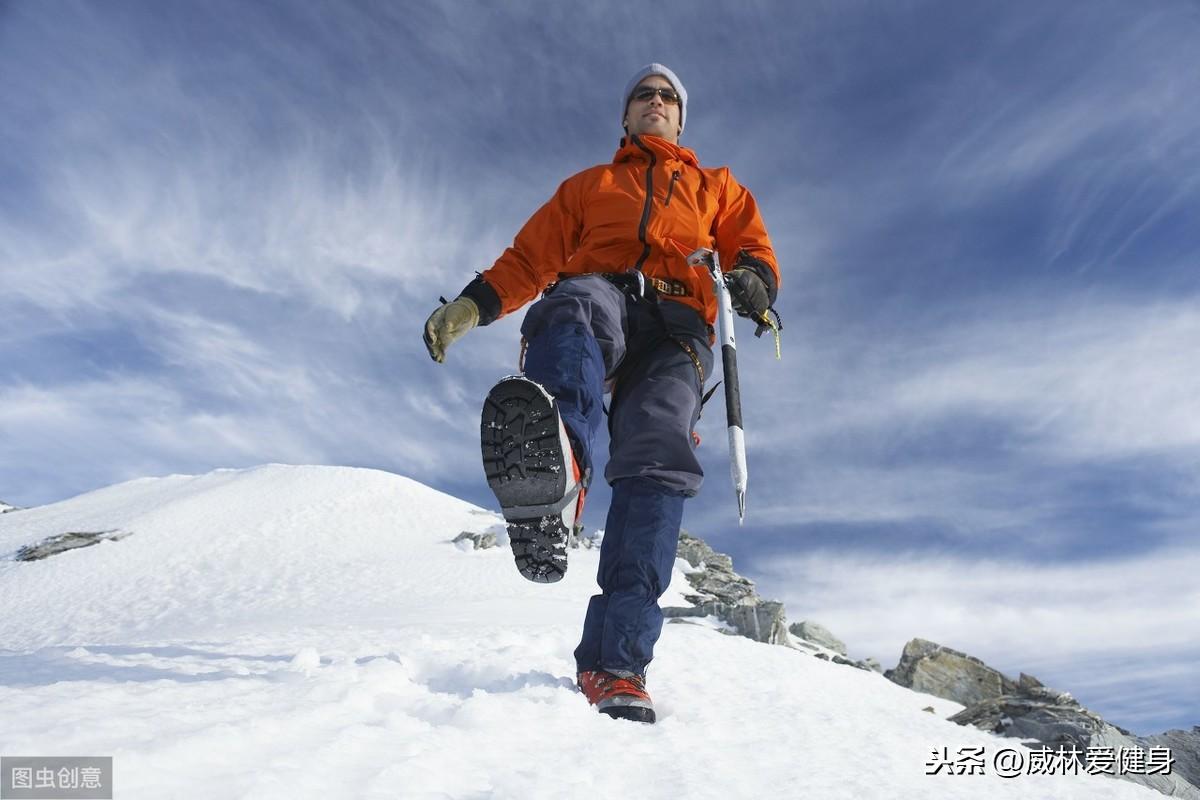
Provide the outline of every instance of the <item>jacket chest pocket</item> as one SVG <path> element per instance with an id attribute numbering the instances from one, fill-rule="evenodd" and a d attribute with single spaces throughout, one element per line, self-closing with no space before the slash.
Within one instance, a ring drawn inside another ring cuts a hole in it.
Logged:
<path id="1" fill-rule="evenodd" d="M 665 186 L 661 203 L 656 203 L 655 214 L 658 223 L 652 225 L 653 229 L 664 237 L 696 246 L 708 246 L 710 242 L 710 231 L 716 216 L 716 197 L 709 192 L 699 176 L 688 170 L 670 170 L 663 174 Z"/>

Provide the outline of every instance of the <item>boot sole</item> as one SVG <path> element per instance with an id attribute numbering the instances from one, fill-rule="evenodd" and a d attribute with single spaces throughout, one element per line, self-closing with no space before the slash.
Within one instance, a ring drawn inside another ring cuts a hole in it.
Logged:
<path id="1" fill-rule="evenodd" d="M 654 724 L 656 721 L 655 710 L 646 708 L 630 706 L 615 706 L 599 710 L 601 714 L 605 714 L 615 719 L 623 719 L 648 724 Z"/>
<path id="2" fill-rule="evenodd" d="M 537 384 L 524 378 L 515 377 L 502 380 L 488 393 L 481 417 L 481 451 L 486 480 L 498 500 L 506 520 L 515 563 L 521 575 L 534 582 L 551 583 L 563 579 L 567 566 L 567 545 L 569 533 L 561 518 L 561 509 L 574 500 L 577 492 L 565 498 L 570 465 L 560 437 L 559 418 L 551 397 Z"/>

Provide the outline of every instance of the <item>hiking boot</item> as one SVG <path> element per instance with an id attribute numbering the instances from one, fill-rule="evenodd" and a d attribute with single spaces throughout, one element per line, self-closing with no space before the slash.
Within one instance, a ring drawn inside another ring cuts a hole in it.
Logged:
<path id="1" fill-rule="evenodd" d="M 651 699 L 645 689 L 645 678 L 633 673 L 615 673 L 599 670 L 581 672 L 577 677 L 578 686 L 590 704 L 596 706 L 598 711 L 618 719 L 626 719 L 651 724 L 656 720 Z"/>
<path id="2" fill-rule="evenodd" d="M 487 483 L 497 498 L 507 525 L 511 546 L 517 567 L 522 576 L 536 582 L 556 582 L 562 578 L 567 568 L 567 546 L 583 507 L 585 491 L 566 428 L 560 417 L 554 398 L 537 383 L 520 376 L 503 378 L 492 388 L 485 401 L 481 419 L 481 451 Z"/>

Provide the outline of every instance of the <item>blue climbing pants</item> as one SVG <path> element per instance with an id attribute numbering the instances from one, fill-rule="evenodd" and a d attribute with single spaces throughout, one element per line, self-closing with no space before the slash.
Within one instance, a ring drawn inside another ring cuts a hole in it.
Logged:
<path id="1" fill-rule="evenodd" d="M 575 653 L 578 671 L 601 669 L 644 674 L 664 622 L 657 600 L 668 587 L 674 562 L 684 499 L 699 491 L 704 473 L 695 455 L 692 432 L 699 417 L 704 377 L 710 373 L 713 360 L 706 323 L 693 309 L 669 300 L 654 301 L 629 294 L 598 274 L 565 279 L 529 309 L 521 328 L 527 342 L 525 375 L 545 387 L 556 399 L 582 471 L 590 471 L 593 461 L 592 445 L 603 416 L 602 398 L 611 385 L 610 454 L 604 473 L 613 490 L 601 550 L 598 580 L 600 592 L 589 600 L 582 639 Z"/>

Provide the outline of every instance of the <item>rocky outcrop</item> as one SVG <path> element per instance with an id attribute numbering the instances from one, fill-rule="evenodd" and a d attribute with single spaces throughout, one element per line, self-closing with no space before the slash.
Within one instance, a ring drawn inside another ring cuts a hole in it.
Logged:
<path id="1" fill-rule="evenodd" d="M 1200 786 L 1200 726 L 1194 726 L 1191 731 L 1171 730 L 1164 733 L 1145 737 L 1148 746 L 1170 748 L 1176 762 L 1173 767 L 1173 772 L 1195 786 Z"/>
<path id="2" fill-rule="evenodd" d="M 1018 685 L 976 658 L 927 640 L 917 638 L 907 642 L 897 667 L 884 673 L 887 678 L 902 686 L 970 706 L 981 701 L 1016 692 Z"/>
<path id="3" fill-rule="evenodd" d="M 815 622 L 806 620 L 791 625 L 788 630 L 792 635 L 806 641 L 814 643 L 847 657 L 848 652 L 845 644 L 824 627 Z"/>
<path id="4" fill-rule="evenodd" d="M 806 620 L 788 627 L 793 646 L 810 652 L 814 657 L 841 665 L 852 666 L 862 670 L 882 673 L 882 668 L 876 659 L 870 658 L 862 660 L 853 660 L 847 657 L 847 651 L 844 643 L 821 625 L 812 621 Z"/>
<path id="5" fill-rule="evenodd" d="M 688 562 L 692 569 L 686 576 L 692 591 L 683 595 L 691 607 L 669 607 L 662 609 L 666 618 L 681 618 L 715 616 L 740 635 L 765 643 L 791 645 L 783 603 L 763 600 L 756 592 L 753 582 L 733 571 L 731 557 L 714 551 L 703 541 L 681 530 L 676 556 Z"/>
<path id="6" fill-rule="evenodd" d="M 131 532 L 116 530 L 95 532 L 69 532 L 50 537 L 38 543 L 21 547 L 15 555 L 17 561 L 37 561 L 70 550 L 94 545 L 104 541 L 118 541 L 130 535 Z"/>
<path id="7" fill-rule="evenodd" d="M 1152 788 L 1170 797 L 1200 800 L 1200 788 L 1189 781 L 1185 763 L 1194 766 L 1196 742 L 1174 737 L 1159 741 L 1138 737 L 1110 723 L 1081 705 L 1068 693 L 1038 686 L 1021 689 L 1017 694 L 998 697 L 978 703 L 950 717 L 950 721 L 975 727 L 1026 742 L 1034 741 L 1054 750 L 1075 748 L 1080 754 L 1080 765 L 1086 767 L 1087 748 L 1099 748 L 1114 754 L 1119 761 L 1121 752 L 1149 751 L 1151 747 L 1169 747 L 1175 761 L 1169 774 L 1141 774 L 1144 770 L 1112 776 Z M 1111 773 L 1118 772 L 1114 763 Z"/>
<path id="8" fill-rule="evenodd" d="M 1111 725 L 1099 716 L 1080 705 L 1070 694 L 1041 686 L 1024 689 L 979 701 L 951 717 L 951 721 L 964 725 L 969 725 L 1005 736 L 1037 741 L 1049 746 L 1074 744 L 1083 749 L 1096 736 L 1110 728 L 1121 736 L 1129 733 Z"/>
<path id="9" fill-rule="evenodd" d="M 1042 745 L 1056 750 L 1072 747 L 1085 754 L 1088 748 L 1112 748 L 1113 752 L 1138 749 L 1149 751 L 1149 747 L 1170 747 L 1177 762 L 1171 774 L 1122 774 L 1117 777 L 1147 786 L 1170 796 L 1200 800 L 1200 790 L 1189 781 L 1189 768 L 1193 779 L 1197 755 L 1179 757 L 1186 752 L 1194 755 L 1200 742 L 1200 727 L 1191 734 L 1178 730 L 1144 739 L 1113 725 L 1083 706 L 1068 693 L 1049 688 L 1033 677 L 1022 673 L 1016 682 L 972 656 L 923 639 L 914 639 L 906 645 L 897 667 L 885 673 L 886 677 L 902 686 L 957 702 L 968 707 L 949 719 L 961 725 L 970 725 L 996 734 Z"/>
<path id="10" fill-rule="evenodd" d="M 880 671 L 879 664 L 872 659 L 857 662 L 847 658 L 845 645 L 824 627 L 807 620 L 788 627 L 785 608 L 782 603 L 761 598 L 757 593 L 753 582 L 735 572 L 730 556 L 715 551 L 702 540 L 681 531 L 676 555 L 686 561 L 692 569 L 686 576 L 692 592 L 683 594 L 692 606 L 663 608 L 664 616 L 678 620 L 694 617 L 715 617 L 728 626 L 730 632 L 761 642 L 785 646 L 805 651 L 819 658 L 869 671 Z"/>
<path id="11" fill-rule="evenodd" d="M 6 513 L 14 511 L 21 510 L 19 508 L 6 503 L 0 500 L 0 514 Z"/>
<path id="12" fill-rule="evenodd" d="M 760 642 L 787 646 L 791 644 L 787 629 L 786 611 L 782 602 L 764 600 L 753 594 L 757 601 L 754 605 L 737 605 L 722 609 L 724 616 L 721 617 L 743 636 Z M 710 610 L 714 610 L 714 604 L 706 604 Z"/>

